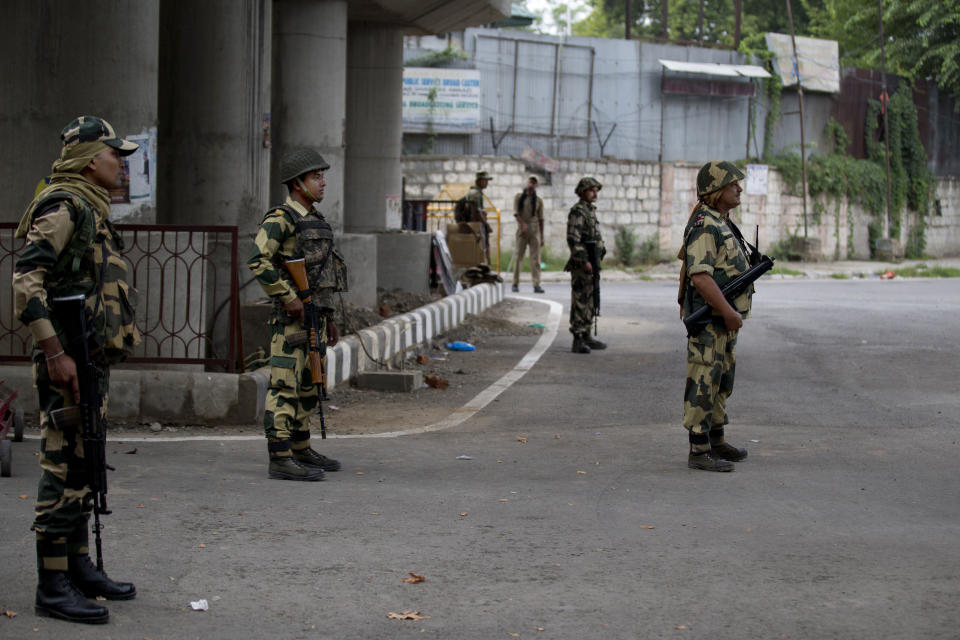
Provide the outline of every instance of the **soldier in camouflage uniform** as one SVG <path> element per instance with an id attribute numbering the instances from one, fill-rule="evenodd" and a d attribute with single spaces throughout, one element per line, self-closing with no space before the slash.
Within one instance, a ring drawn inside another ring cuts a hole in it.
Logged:
<path id="1" fill-rule="evenodd" d="M 319 308 L 321 349 L 337 344 L 339 333 L 333 318 L 335 292 L 345 290 L 345 269 L 342 257 L 334 248 L 332 228 L 312 206 L 322 200 L 325 184 L 323 172 L 330 167 L 319 154 L 311 149 L 290 151 L 281 161 L 280 177 L 290 193 L 284 204 L 268 211 L 260 225 L 248 265 L 265 292 L 273 299 L 274 305 L 270 320 L 271 332 L 270 358 L 271 376 L 265 405 L 264 426 L 270 460 L 268 472 L 269 478 L 308 481 L 323 480 L 324 472 L 339 471 L 341 463 L 317 452 L 311 447 L 309 421 L 319 402 L 317 385 L 313 382 L 308 363 L 309 344 L 304 342 L 290 344 L 292 338 L 303 333 L 303 304 L 284 264 L 288 260 L 305 258 L 311 299 Z"/>
<path id="2" fill-rule="evenodd" d="M 481 232 L 483 240 L 485 257 L 489 264 L 490 259 L 489 236 L 493 229 L 487 222 L 487 217 L 483 201 L 483 191 L 493 179 L 485 170 L 476 173 L 475 183 L 469 188 L 468 193 L 457 201 L 454 211 L 455 222 L 482 222 Z"/>
<path id="3" fill-rule="evenodd" d="M 752 285 L 731 304 L 723 296 L 720 288 L 749 268 L 748 252 L 739 230 L 729 217 L 730 210 L 740 205 L 741 181 L 745 176 L 734 164 L 724 161 L 705 164 L 698 173 L 697 184 L 698 199 L 684 232 L 684 245 L 677 257 L 683 261 L 679 297 L 683 318 L 707 303 L 713 308 L 713 321 L 698 335 L 688 337 L 687 376 L 684 397 L 683 426 L 688 430 L 690 447 L 688 462 L 690 468 L 715 471 L 733 471 L 735 462 L 747 458 L 747 450 L 729 445 L 724 439 L 724 427 L 728 422 L 725 405 L 733 389 L 736 359 L 737 333 L 750 311 L 753 291 Z"/>
<path id="4" fill-rule="evenodd" d="M 592 337 L 590 332 L 594 322 L 594 267 L 589 258 L 591 252 L 596 251 L 596 260 L 598 267 L 606 252 L 601 234 L 594 204 L 603 185 L 591 177 L 584 177 L 578 183 L 575 190 L 580 199 L 569 212 L 567 227 L 567 241 L 570 251 L 570 257 L 563 270 L 570 272 L 572 289 L 569 328 L 573 336 L 572 353 L 589 353 L 593 350 L 601 350 L 606 348 L 606 344 Z"/>
<path id="5" fill-rule="evenodd" d="M 25 212 L 16 233 L 26 244 L 14 268 L 13 283 L 15 314 L 30 330 L 34 338 L 33 373 L 39 401 L 41 434 L 40 455 L 41 474 L 34 523 L 39 577 L 35 603 L 36 614 L 82 623 L 107 623 L 109 610 L 86 599 L 100 597 L 111 600 L 133 599 L 137 593 L 134 584 L 113 581 L 93 564 L 88 553 L 88 524 L 92 509 L 88 471 L 84 461 L 82 424 L 58 425 L 51 420 L 50 413 L 79 403 L 76 357 L 65 336 L 62 324 L 50 308 L 52 298 L 85 294 L 88 317 L 103 343 L 91 354 L 100 372 L 98 385 L 105 412 L 110 365 L 123 359 L 141 339 L 134 324 L 135 290 L 127 284 L 128 265 L 120 254 L 124 245 L 109 220 L 110 200 L 109 190 L 123 185 L 123 157 L 135 151 L 138 145 L 118 137 L 109 123 L 94 116 L 83 116 L 69 123 L 61 134 L 62 146 L 60 158 L 54 162 L 48 185 L 38 193 Z"/>

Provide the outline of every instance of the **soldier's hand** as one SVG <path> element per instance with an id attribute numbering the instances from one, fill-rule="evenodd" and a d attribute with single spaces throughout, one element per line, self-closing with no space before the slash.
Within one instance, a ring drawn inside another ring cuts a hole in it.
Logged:
<path id="1" fill-rule="evenodd" d="M 585 273 L 590 274 L 592 275 L 593 271 L 593 268 L 591 263 L 589 262 L 585 262 L 583 268 Z"/>
<path id="2" fill-rule="evenodd" d="M 730 312 L 724 313 L 723 317 L 726 329 L 729 331 L 734 331 L 738 330 L 742 327 L 743 323 L 742 315 L 735 310 L 731 310 Z"/>
<path id="3" fill-rule="evenodd" d="M 55 386 L 72 389 L 74 402 L 79 404 L 80 400 L 80 394 L 75 362 L 68 354 L 64 353 L 56 357 L 47 360 L 47 367 L 49 376 L 51 381 Z"/>
<path id="4" fill-rule="evenodd" d="M 337 326 L 333 320 L 327 320 L 327 345 L 331 347 L 335 346 L 338 342 L 340 336 L 339 331 Z"/>
<path id="5" fill-rule="evenodd" d="M 303 302 L 298 298 L 295 299 L 283 305 L 283 309 L 290 318 L 300 318 L 303 314 Z"/>

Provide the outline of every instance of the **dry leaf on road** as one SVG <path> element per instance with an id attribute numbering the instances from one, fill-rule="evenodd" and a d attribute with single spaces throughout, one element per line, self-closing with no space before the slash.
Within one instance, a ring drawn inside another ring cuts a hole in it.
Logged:
<path id="1" fill-rule="evenodd" d="M 402 582 L 407 583 L 417 583 L 425 581 L 425 577 L 421 575 L 418 575 L 412 572 L 408 572 L 410 577 L 402 579 Z"/>
<path id="2" fill-rule="evenodd" d="M 527 438 L 525 437 L 517 437 L 516 440 L 521 443 L 527 443 Z"/>
<path id="3" fill-rule="evenodd" d="M 419 611 L 406 610 L 399 613 L 389 611 L 387 615 L 388 619 L 405 620 L 421 620 L 430 618 L 430 616 L 422 616 Z"/>
<path id="4" fill-rule="evenodd" d="M 16 612 L 9 610 L 5 610 L 2 614 L 11 619 L 13 618 L 17 615 Z"/>

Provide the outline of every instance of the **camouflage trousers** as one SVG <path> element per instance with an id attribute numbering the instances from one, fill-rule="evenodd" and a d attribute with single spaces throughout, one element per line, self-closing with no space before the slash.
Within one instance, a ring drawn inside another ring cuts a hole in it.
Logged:
<path id="1" fill-rule="evenodd" d="M 737 331 L 728 331 L 722 326 L 713 321 L 699 335 L 688 338 L 687 373 L 683 409 L 683 425 L 689 432 L 689 438 L 694 450 L 709 450 L 711 440 L 716 444 L 723 441 L 723 426 L 728 423 L 726 403 L 733 390 L 735 376 Z"/>
<path id="2" fill-rule="evenodd" d="M 531 276 L 534 286 L 538 286 L 541 284 L 540 249 L 539 233 L 535 231 L 528 234 L 524 234 L 518 229 L 516 236 L 516 248 L 514 260 L 513 283 L 515 285 L 519 284 L 519 277 L 525 252 L 529 246 L 529 256 Z M 535 221 L 527 224 L 535 225 Z"/>
<path id="3" fill-rule="evenodd" d="M 591 331 L 594 320 L 594 302 L 593 298 L 594 290 L 593 275 L 579 269 L 571 270 L 571 297 L 569 325 L 571 334 L 587 333 Z"/>
<path id="4" fill-rule="evenodd" d="M 296 321 L 286 324 L 275 321 L 271 323 L 270 367 L 271 371 L 270 382 L 265 401 L 264 430 L 270 453 L 275 456 L 290 456 L 290 449 L 304 449 L 310 446 L 310 418 L 318 405 L 317 386 L 313 383 L 308 358 L 309 345 L 305 343 L 297 346 L 289 346 L 284 338 L 303 330 L 302 324 Z M 321 335 L 325 335 L 325 321 L 321 318 Z"/>
<path id="5" fill-rule="evenodd" d="M 62 571 L 67 571 L 67 554 L 87 554 L 88 523 L 92 508 L 92 498 L 88 484 L 88 475 L 84 459 L 82 426 L 56 428 L 49 416 L 51 411 L 75 404 L 71 389 L 55 386 L 50 380 L 43 352 L 35 352 L 34 357 L 33 374 L 39 400 L 41 435 L 39 460 L 41 471 L 33 525 L 37 538 L 38 563 L 40 568 Z M 102 366 L 103 374 L 99 381 L 99 389 L 103 399 L 103 413 L 106 413 L 109 368 Z"/>

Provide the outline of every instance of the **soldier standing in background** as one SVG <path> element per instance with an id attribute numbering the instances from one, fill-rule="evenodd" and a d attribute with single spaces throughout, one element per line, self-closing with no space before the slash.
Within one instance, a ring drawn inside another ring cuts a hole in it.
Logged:
<path id="1" fill-rule="evenodd" d="M 476 173 L 475 183 L 469 189 L 466 195 L 460 198 L 455 205 L 454 213 L 455 221 L 459 223 L 468 222 L 481 222 L 481 231 L 484 248 L 484 252 L 488 265 L 490 260 L 489 236 L 493 229 L 487 222 L 487 217 L 483 201 L 483 191 L 493 178 L 484 170 Z"/>
<path id="2" fill-rule="evenodd" d="M 593 350 L 606 349 L 606 344 L 592 337 L 590 333 L 595 317 L 595 279 L 599 278 L 600 263 L 606 252 L 601 235 L 594 203 L 602 186 L 597 180 L 591 177 L 583 177 L 574 189 L 580 199 L 569 212 L 567 227 L 567 241 L 571 255 L 563 270 L 571 272 L 571 284 L 570 331 L 573 335 L 572 353 L 589 353 Z"/>
<path id="3" fill-rule="evenodd" d="M 690 447 L 688 462 L 689 468 L 713 471 L 733 471 L 735 462 L 747 458 L 747 450 L 729 445 L 724 441 L 724 427 L 728 422 L 725 404 L 733 389 L 736 359 L 737 334 L 751 308 L 753 284 L 730 305 L 720 290 L 728 282 L 749 269 L 748 253 L 741 234 L 729 217 L 730 211 L 740 205 L 742 172 L 730 162 L 710 162 L 700 169 L 697 179 L 697 201 L 684 232 L 684 244 L 678 256 L 683 261 L 678 299 L 684 318 L 706 304 L 713 308 L 713 321 L 699 334 L 688 338 L 687 361 L 687 377 L 684 396 L 683 426 L 688 430 Z"/>
<path id="4" fill-rule="evenodd" d="M 513 281 L 512 292 L 519 292 L 519 280 L 521 265 L 525 251 L 529 246 L 531 275 L 535 293 L 545 293 L 541 286 L 540 249 L 543 244 L 544 232 L 544 224 L 543 201 L 536 193 L 538 182 L 537 176 L 530 176 L 525 189 L 515 197 L 514 203 L 515 217 L 517 221 L 516 244 L 514 259 Z"/>
<path id="5" fill-rule="evenodd" d="M 128 600 L 137 596 L 134 584 L 112 581 L 89 557 L 88 530 L 93 498 L 90 485 L 92 472 L 84 458 L 84 423 L 61 424 L 51 419 L 51 413 L 80 404 L 78 363 L 83 364 L 81 346 L 68 342 L 65 325 L 70 319 L 58 318 L 52 307 L 52 299 L 83 294 L 86 315 L 93 331 L 90 355 L 97 377 L 96 386 L 101 398 L 101 418 L 105 415 L 110 365 L 122 361 L 141 339 L 134 323 L 135 291 L 127 283 L 128 265 L 120 253 L 124 244 L 109 220 L 110 190 L 123 185 L 123 157 L 134 152 L 138 145 L 118 137 L 110 124 L 98 117 L 83 116 L 72 121 L 61 133 L 62 147 L 60 157 L 53 165 L 49 184 L 38 193 L 25 212 L 15 235 L 27 241 L 14 269 L 13 282 L 15 315 L 29 328 L 34 338 L 33 371 L 39 402 L 41 435 L 39 464 L 42 470 L 34 520 L 39 577 L 35 603 L 36 615 L 84 623 L 107 623 L 109 610 L 87 599 Z M 80 368 L 84 375 L 89 375 L 89 368 Z"/>
<path id="6" fill-rule="evenodd" d="M 247 264 L 263 289 L 272 299 L 270 359 L 271 375 L 265 404 L 264 427 L 269 456 L 268 477 L 276 479 L 314 481 L 323 479 L 325 472 L 339 471 L 341 463 L 321 454 L 311 447 L 309 418 L 320 402 L 308 363 L 309 343 L 290 344 L 289 338 L 304 331 L 304 305 L 284 265 L 287 260 L 305 258 L 310 290 L 306 294 L 318 305 L 321 323 L 318 339 L 324 345 L 334 346 L 340 337 L 333 319 L 334 306 L 333 293 L 344 289 L 345 271 L 342 258 L 334 248 L 332 228 L 313 206 L 322 200 L 325 186 L 324 173 L 330 166 L 315 150 L 303 149 L 290 152 L 280 162 L 280 178 L 290 193 L 284 204 L 272 209 L 265 215 L 255 239 L 253 253 Z"/>

